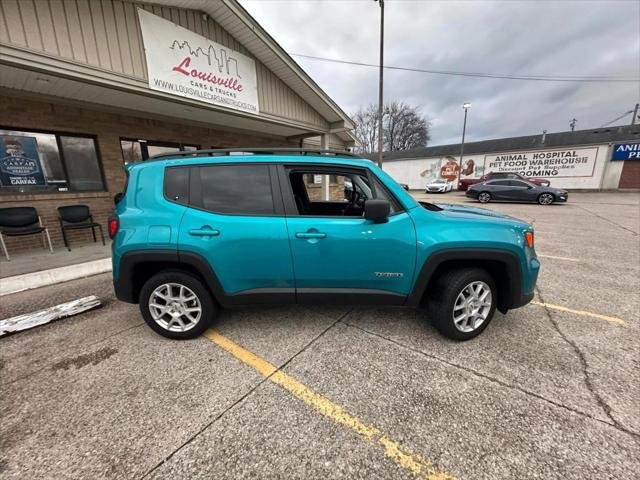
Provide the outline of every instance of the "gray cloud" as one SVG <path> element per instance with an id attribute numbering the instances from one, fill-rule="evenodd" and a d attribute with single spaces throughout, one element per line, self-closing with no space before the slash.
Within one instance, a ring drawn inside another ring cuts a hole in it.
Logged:
<path id="1" fill-rule="evenodd" d="M 385 4 L 385 64 L 432 69 L 530 75 L 587 75 L 640 76 L 640 1 L 407 1 L 387 0 Z M 578 128 L 595 128 L 629 110 L 640 98 L 640 83 L 568 83 L 506 80 L 445 76 L 386 70 L 385 75 L 385 100 L 402 100 L 419 107 L 433 122 L 432 145 L 459 142 L 463 112 L 460 105 L 465 101 L 472 102 L 468 124 L 468 138 L 472 140 L 566 130 L 573 116 L 578 120 Z M 288 52 L 377 64 L 379 8 L 373 1 L 241 0 L 242 4 Z M 322 88 L 348 112 L 354 112 L 360 105 L 377 102 L 377 69 L 320 62 L 294 57 Z"/>

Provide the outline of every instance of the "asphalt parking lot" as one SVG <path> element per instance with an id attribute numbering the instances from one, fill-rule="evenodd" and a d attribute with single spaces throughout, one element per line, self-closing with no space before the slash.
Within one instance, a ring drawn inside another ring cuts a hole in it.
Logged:
<path id="1" fill-rule="evenodd" d="M 117 302 L 107 274 L 0 298 L 0 319 L 25 313 L 91 294 L 101 296 L 103 308 L 0 339 L 0 477 L 4 479 L 129 478 L 139 479 L 188 478 L 342 478 L 346 479 L 435 478 L 486 479 L 505 478 L 637 478 L 640 467 L 640 193 L 573 193 L 567 205 L 489 204 L 485 206 L 534 223 L 542 269 L 535 303 L 496 317 L 480 338 L 461 344 L 440 337 L 420 312 L 393 308 L 291 307 L 224 312 L 210 334 L 192 341 L 176 342 L 159 337 L 144 325 L 136 306 Z M 421 199 L 468 203 L 456 192 L 444 195 L 416 195 Z"/>

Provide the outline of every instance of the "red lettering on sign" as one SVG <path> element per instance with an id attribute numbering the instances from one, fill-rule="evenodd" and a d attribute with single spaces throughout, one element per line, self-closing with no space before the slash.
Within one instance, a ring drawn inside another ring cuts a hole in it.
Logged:
<path id="1" fill-rule="evenodd" d="M 187 76 L 189 76 L 200 79 L 202 81 L 225 87 L 225 88 L 241 92 L 243 91 L 243 86 L 238 83 L 237 79 L 231 78 L 224 78 L 218 77 L 210 72 L 206 72 L 195 69 L 187 70 L 186 68 L 190 66 L 191 61 L 191 57 L 185 57 L 179 65 L 173 67 L 172 70 Z"/>

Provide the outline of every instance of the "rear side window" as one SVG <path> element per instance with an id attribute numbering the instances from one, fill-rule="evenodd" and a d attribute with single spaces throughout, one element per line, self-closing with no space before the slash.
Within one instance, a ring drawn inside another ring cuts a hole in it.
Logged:
<path id="1" fill-rule="evenodd" d="M 165 181 L 164 185 L 165 193 L 165 197 L 169 200 L 176 203 L 185 204 L 189 204 L 189 175 L 190 169 L 187 167 L 173 167 L 165 169 Z"/>
<path id="2" fill-rule="evenodd" d="M 268 165 L 214 165 L 199 167 L 201 188 L 201 208 L 212 212 L 228 214 L 253 215 L 265 215 L 274 214 L 274 203 Z"/>

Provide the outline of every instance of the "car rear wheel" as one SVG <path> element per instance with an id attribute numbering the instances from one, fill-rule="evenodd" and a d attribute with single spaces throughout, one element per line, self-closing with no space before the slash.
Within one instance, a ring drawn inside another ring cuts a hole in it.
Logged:
<path id="1" fill-rule="evenodd" d="M 462 341 L 476 337 L 485 329 L 492 319 L 496 309 L 497 293 L 494 280 L 485 270 L 474 268 L 466 268 L 448 271 L 437 280 L 435 288 L 429 296 L 428 311 L 432 323 L 443 335 L 449 338 Z"/>
<path id="2" fill-rule="evenodd" d="M 487 203 L 491 201 L 492 197 L 490 193 L 488 192 L 480 192 L 478 196 L 478 199 L 480 203 Z"/>
<path id="3" fill-rule="evenodd" d="M 198 278 L 185 272 L 177 271 L 165 271 L 157 274 L 150 278 L 144 285 L 140 293 L 139 304 L 142 315 L 146 323 L 156 332 L 163 336 L 174 339 L 185 339 L 194 338 L 201 335 L 211 324 L 219 311 L 210 293 Z"/>
<path id="4" fill-rule="evenodd" d="M 549 193 L 543 193 L 538 196 L 538 203 L 541 205 L 551 205 L 555 200 L 555 198 L 553 194 Z"/>

